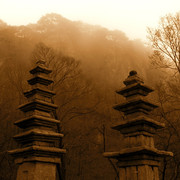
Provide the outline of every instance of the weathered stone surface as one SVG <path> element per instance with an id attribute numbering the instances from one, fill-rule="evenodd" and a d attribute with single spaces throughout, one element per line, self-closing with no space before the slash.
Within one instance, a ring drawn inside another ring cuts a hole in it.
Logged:
<path id="1" fill-rule="evenodd" d="M 32 128 L 40 126 L 38 127 L 44 127 L 53 128 L 54 126 L 54 129 L 56 125 L 60 123 L 60 121 L 53 118 L 37 115 L 32 115 L 30 116 L 29 116 L 25 118 L 15 121 L 15 123 L 14 124 L 19 127 L 23 129 L 29 128 L 32 127 Z"/>
<path id="2" fill-rule="evenodd" d="M 19 169 L 17 175 L 17 180 L 56 180 L 56 164 L 51 163 L 37 162 L 25 162 L 19 166 Z M 51 173 L 52 172 L 54 173 Z"/>
<path id="3" fill-rule="evenodd" d="M 37 99 L 34 99 L 33 101 L 26 103 L 20 106 L 19 107 L 20 110 L 24 112 L 32 111 L 37 110 L 44 111 L 42 112 L 47 112 L 51 113 L 49 112 L 53 111 L 57 109 L 57 105 L 41 100 Z"/>

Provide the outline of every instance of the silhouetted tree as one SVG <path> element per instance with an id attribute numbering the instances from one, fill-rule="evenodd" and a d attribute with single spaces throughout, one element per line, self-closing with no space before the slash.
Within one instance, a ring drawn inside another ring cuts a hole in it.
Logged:
<path id="1" fill-rule="evenodd" d="M 180 12 L 179 12 L 174 15 L 174 16 L 170 14 L 165 16 L 166 17 L 162 17 L 158 28 L 155 29 L 149 28 L 148 29 L 149 36 L 148 37 L 151 43 L 154 50 L 154 54 L 151 57 L 153 61 L 153 63 L 159 67 L 163 68 L 167 68 L 175 70 L 179 73 L 180 73 Z"/>
<path id="2" fill-rule="evenodd" d="M 180 162 L 179 150 L 180 144 L 180 136 L 179 132 L 180 128 L 179 124 L 180 110 L 180 102 L 179 104 L 180 96 L 180 43 L 180 11 L 174 15 L 174 16 L 170 14 L 165 16 L 160 19 L 159 27 L 155 29 L 149 28 L 148 29 L 149 36 L 148 37 L 152 45 L 154 51 L 150 58 L 152 63 L 154 67 L 163 69 L 163 71 L 160 70 L 161 77 L 156 86 L 157 94 L 157 100 L 159 104 L 160 108 L 158 110 L 157 117 L 166 124 L 166 128 L 159 133 L 159 138 L 158 145 L 163 149 L 171 151 L 174 153 L 174 157 L 170 159 L 164 157 L 162 165 L 160 169 L 162 179 L 165 180 L 170 180 L 168 179 L 176 180 L 180 178 L 180 168 L 179 170 Z"/>

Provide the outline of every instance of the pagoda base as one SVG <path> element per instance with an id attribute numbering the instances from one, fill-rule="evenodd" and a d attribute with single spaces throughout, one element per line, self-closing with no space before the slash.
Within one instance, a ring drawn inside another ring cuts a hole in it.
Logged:
<path id="1" fill-rule="evenodd" d="M 20 163 L 18 169 L 17 173 L 17 177 L 16 180 L 57 180 L 56 173 L 57 175 L 57 168 L 56 164 L 52 163 L 42 162 L 31 161 L 33 162 L 23 162 L 21 165 Z"/>
<path id="2" fill-rule="evenodd" d="M 58 177 L 56 177 L 57 173 L 57 165 L 61 167 L 61 158 L 62 154 L 66 153 L 66 151 L 67 150 L 54 147 L 32 146 L 28 147 L 12 150 L 8 152 L 15 158 L 15 163 L 18 164 L 17 179 L 15 180 L 58 180 Z"/>
<path id="3" fill-rule="evenodd" d="M 167 156 L 173 156 L 172 152 L 161 151 L 154 148 L 149 147 L 145 146 L 138 146 L 140 147 L 127 148 L 122 150 L 118 152 L 108 152 L 104 153 L 104 156 L 108 158 L 113 158 L 118 160 L 117 165 L 119 169 L 119 180 L 159 180 L 158 167 L 160 163 L 161 158 Z"/>
<path id="4" fill-rule="evenodd" d="M 144 165 L 140 165 L 142 166 L 136 166 L 120 167 L 119 170 L 119 180 L 159 180 L 159 176 L 158 167 L 156 166 Z"/>

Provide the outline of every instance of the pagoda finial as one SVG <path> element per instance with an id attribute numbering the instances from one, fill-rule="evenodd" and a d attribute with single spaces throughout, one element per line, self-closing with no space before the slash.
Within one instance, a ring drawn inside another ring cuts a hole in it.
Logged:
<path id="1" fill-rule="evenodd" d="M 129 72 L 129 76 L 133 76 L 137 74 L 138 73 L 134 70 L 133 70 Z"/>
<path id="2" fill-rule="evenodd" d="M 45 65 L 46 63 L 46 61 L 44 60 L 39 60 L 35 63 L 38 65 Z"/>
<path id="3" fill-rule="evenodd" d="M 144 81 L 143 83 L 143 79 L 140 78 L 135 70 L 133 70 L 129 72 L 129 76 L 127 78 L 124 82 L 124 83 L 126 86 L 131 85 L 137 83 L 142 83 L 143 85 Z"/>

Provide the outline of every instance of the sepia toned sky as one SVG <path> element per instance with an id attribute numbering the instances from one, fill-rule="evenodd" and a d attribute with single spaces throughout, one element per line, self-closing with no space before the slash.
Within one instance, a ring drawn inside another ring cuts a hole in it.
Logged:
<path id="1" fill-rule="evenodd" d="M 0 19 L 4 21 L 10 25 L 26 25 L 30 23 L 36 23 L 40 17 L 48 13 L 56 13 L 61 15 L 71 20 L 79 20 L 91 24 L 97 24 L 112 30 L 118 29 L 126 33 L 127 36 L 131 39 L 140 39 L 145 40 L 147 35 L 146 30 L 147 26 L 150 27 L 156 27 L 158 24 L 160 17 L 161 17 L 169 13 L 175 13 L 180 11 L 180 0 L 0 0 Z"/>

